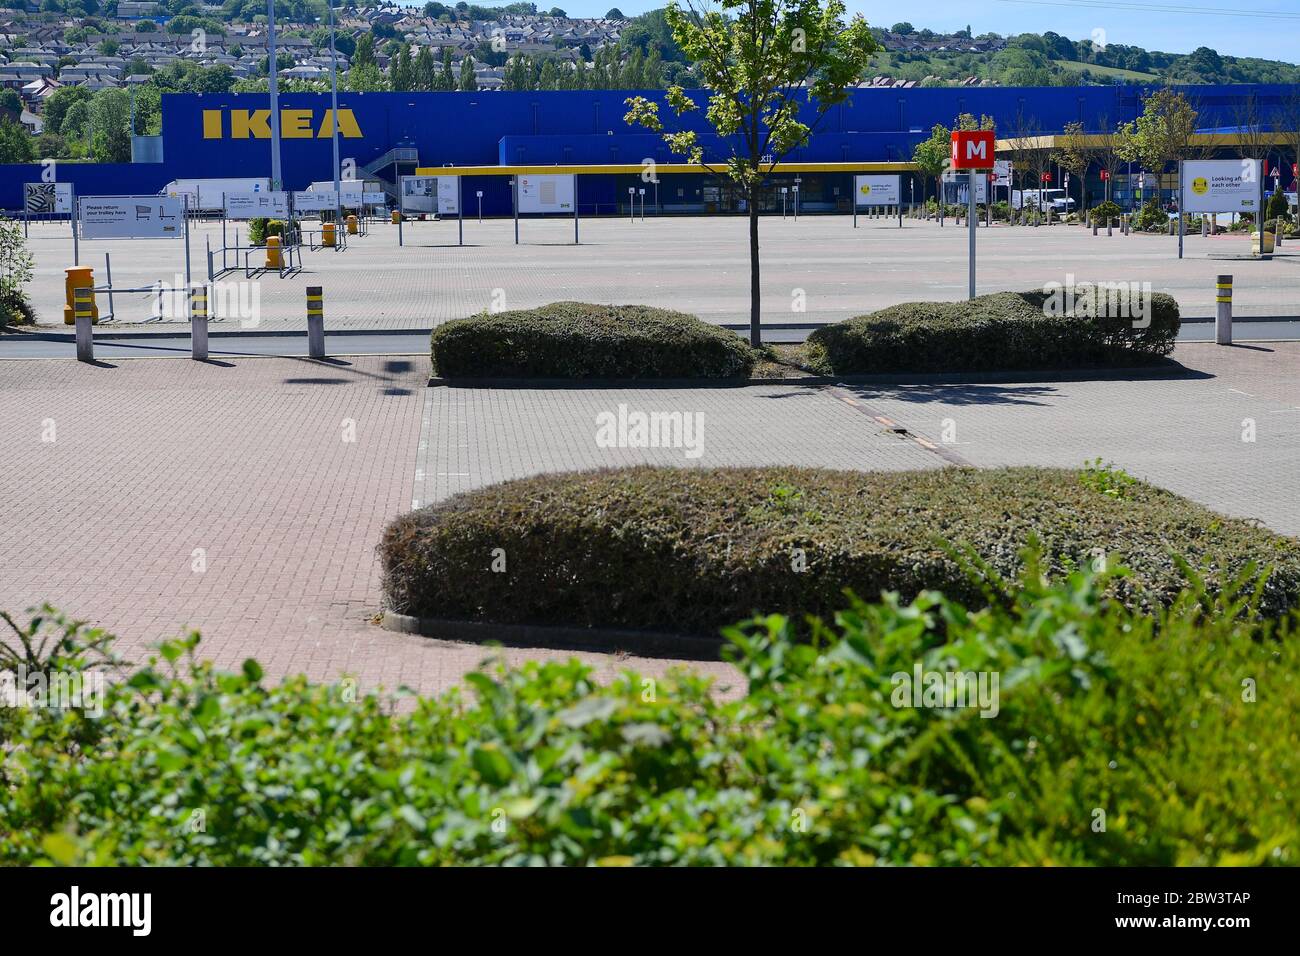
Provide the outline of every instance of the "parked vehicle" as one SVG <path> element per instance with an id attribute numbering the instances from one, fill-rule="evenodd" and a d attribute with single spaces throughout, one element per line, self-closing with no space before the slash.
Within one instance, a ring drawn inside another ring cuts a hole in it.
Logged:
<path id="1" fill-rule="evenodd" d="M 1073 198 L 1069 197 L 1064 189 L 1048 189 L 1044 190 L 1012 190 L 1012 204 L 1015 209 L 1025 208 L 1046 210 L 1050 209 L 1057 214 L 1063 214 L 1075 211 L 1077 203 Z"/>
<path id="2" fill-rule="evenodd" d="M 224 209 L 224 194 L 229 193 L 270 192 L 270 180 L 266 178 L 222 178 L 220 179 L 178 179 L 167 184 L 162 191 L 162 195 L 174 197 L 187 197 L 191 212 L 218 212 Z"/>

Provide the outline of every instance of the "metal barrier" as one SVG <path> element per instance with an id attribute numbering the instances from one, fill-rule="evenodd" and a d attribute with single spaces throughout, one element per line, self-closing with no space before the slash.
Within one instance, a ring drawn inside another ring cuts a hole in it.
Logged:
<path id="1" fill-rule="evenodd" d="M 208 266 L 207 272 L 208 280 L 213 281 L 230 273 L 242 270 L 246 279 L 270 272 L 284 278 L 302 271 L 301 246 L 297 244 L 280 246 L 281 265 L 278 269 L 252 266 L 249 260 L 253 254 L 266 254 L 266 246 L 239 246 L 239 234 L 237 229 L 235 235 L 235 245 L 229 246 L 223 244 L 219 250 L 213 250 L 208 242 L 206 250 Z M 232 266 L 228 257 L 232 252 L 235 258 Z M 220 265 L 218 266 L 216 257 L 220 253 Z"/>

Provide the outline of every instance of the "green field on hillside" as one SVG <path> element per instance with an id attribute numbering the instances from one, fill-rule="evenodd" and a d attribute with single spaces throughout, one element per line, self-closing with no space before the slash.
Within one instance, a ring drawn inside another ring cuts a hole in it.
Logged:
<path id="1" fill-rule="evenodd" d="M 1141 72 L 1074 61 L 1064 60 L 1053 60 L 1052 62 L 1063 69 L 1073 72 L 1080 73 L 1086 70 L 1097 76 L 1104 76 L 1127 80 L 1148 81 L 1160 79 L 1157 74 Z"/>

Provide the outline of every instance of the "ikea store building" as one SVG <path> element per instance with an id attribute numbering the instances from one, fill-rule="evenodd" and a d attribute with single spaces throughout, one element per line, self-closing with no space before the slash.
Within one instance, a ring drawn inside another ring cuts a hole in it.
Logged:
<path id="1" fill-rule="evenodd" d="M 681 162 L 657 135 L 625 123 L 627 91 L 339 93 L 340 159 L 353 161 L 357 176 L 395 183 L 398 176 L 433 167 L 595 167 L 577 178 L 577 203 L 582 216 L 625 213 L 629 186 L 645 186 L 638 172 L 647 159 L 661 165 Z M 818 119 L 812 105 L 805 105 L 803 120 L 815 128 L 809 142 L 784 159 L 785 166 L 769 177 L 760 206 L 780 212 L 780 189 L 799 181 L 804 212 L 849 211 L 853 172 L 824 164 L 904 164 L 935 123 L 951 126 L 959 113 L 988 114 L 996 120 L 1000 153 L 1012 150 L 1011 138 L 1032 130 L 1034 148 L 1052 150 L 1055 136 L 1076 121 L 1092 132 L 1137 118 L 1146 89 L 1137 86 L 1021 88 L 971 87 L 857 89 Z M 59 163 L 56 178 L 72 182 L 78 195 L 154 195 L 175 179 L 271 176 L 271 136 L 267 94 L 239 94 L 167 94 L 162 99 L 162 135 L 137 151 L 155 161 L 120 164 Z M 1183 86 L 1197 111 L 1200 139 L 1225 155 L 1238 155 L 1243 143 L 1266 143 L 1271 168 L 1280 162 L 1286 174 L 1282 189 L 1294 190 L 1295 122 L 1300 85 Z M 329 93 L 283 93 L 279 95 L 283 187 L 296 190 L 333 176 Z M 731 213 L 744 207 L 726 179 L 697 172 L 666 176 L 646 195 L 648 211 L 666 213 Z M 512 207 L 508 175 L 473 176 L 466 173 L 461 190 L 466 198 L 481 190 L 485 215 L 510 215 Z M 41 181 L 41 165 L 0 165 L 0 209 L 22 210 L 22 183 Z M 700 133 L 706 161 L 721 160 L 729 151 L 697 111 L 685 120 Z M 1112 180 L 1113 199 L 1126 203 L 1139 170 Z M 933 186 L 904 179 L 903 197 L 921 199 Z M 661 102 L 661 115 L 673 122 L 662 91 L 643 92 Z M 1249 131 L 1242 130 L 1243 115 L 1252 117 Z"/>

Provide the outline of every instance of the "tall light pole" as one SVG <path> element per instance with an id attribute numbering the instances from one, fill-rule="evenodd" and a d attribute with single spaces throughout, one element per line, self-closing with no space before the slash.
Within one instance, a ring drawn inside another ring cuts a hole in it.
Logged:
<path id="1" fill-rule="evenodd" d="M 280 137 L 280 114 L 278 104 L 278 93 L 277 84 L 278 64 L 276 44 L 274 4 L 275 0 L 267 0 L 268 20 L 268 83 L 272 146 L 271 166 L 272 172 L 270 188 L 274 191 L 282 189 Z"/>
<path id="2" fill-rule="evenodd" d="M 335 30 L 332 12 L 332 0 L 327 0 L 327 8 L 329 15 L 331 63 L 331 117 L 334 190 L 336 199 L 335 214 L 336 229 L 341 217 L 341 195 L 337 87 L 337 64 L 335 40 Z"/>

